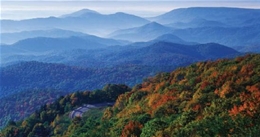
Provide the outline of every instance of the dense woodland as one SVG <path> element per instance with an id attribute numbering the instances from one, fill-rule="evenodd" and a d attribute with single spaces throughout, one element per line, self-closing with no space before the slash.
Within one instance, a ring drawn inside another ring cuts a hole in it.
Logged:
<path id="1" fill-rule="evenodd" d="M 131 90 L 128 86 L 124 85 L 114 85 L 108 84 L 101 90 L 78 92 L 73 93 L 65 96 L 62 96 L 58 99 L 52 103 L 47 103 L 42 106 L 29 117 L 23 121 L 18 122 L 10 121 L 8 122 L 8 126 L 5 130 L 1 131 L 0 136 L 33 136 L 31 137 L 38 136 L 45 136 L 53 134 L 55 128 L 55 134 L 62 132 L 61 130 L 67 127 L 71 122 L 67 114 L 74 109 L 85 104 L 91 104 L 109 102 L 114 102 L 120 94 L 122 94 Z M 21 128 L 12 127 L 19 124 Z M 59 124 L 55 125 L 56 120 Z M 36 130 L 33 133 L 32 130 Z M 61 121 L 57 119 L 63 120 Z"/>
<path id="2" fill-rule="evenodd" d="M 92 92 L 77 92 L 60 98 L 51 104 L 46 104 L 25 120 L 17 122 L 9 121 L 8 126 L 2 130 L 1 136 L 69 136 L 73 137 L 98 136 L 119 136 L 123 137 L 132 136 L 139 136 L 143 137 L 148 136 L 195 136 L 258 136 L 260 133 L 260 69 L 260 55 L 247 55 L 230 60 L 224 60 L 201 62 L 194 64 L 184 68 L 180 68 L 170 73 L 161 73 L 152 78 L 145 79 L 142 84 L 138 84 L 131 90 L 127 87 L 123 85 L 108 85 L 103 90 L 99 90 Z M 82 118 L 78 117 L 72 120 L 68 118 L 68 112 L 84 103 L 94 103 L 114 100 L 119 95 L 114 106 L 106 109 L 88 111 Z"/>
<path id="3" fill-rule="evenodd" d="M 0 89 L 0 97 L 2 102 L 4 102 L 0 104 L 0 129 L 10 120 L 20 120 L 27 117 L 43 104 L 52 102 L 57 99 L 61 96 L 77 91 L 92 90 L 99 89 L 103 87 L 108 83 L 121 83 L 126 84 L 132 86 L 136 84 L 141 82 L 145 77 L 145 76 L 154 75 L 154 73 L 160 70 L 160 68 L 154 68 L 146 66 L 130 65 L 126 65 L 108 68 L 98 69 L 94 69 L 78 67 L 68 66 L 62 64 L 48 63 L 44 63 L 32 61 L 33 62 L 24 62 L 9 66 L 5 68 L 0 69 L 0 79 L 2 79 Z"/>
<path id="4" fill-rule="evenodd" d="M 17 121 L 27 117 L 31 115 L 34 111 L 38 109 L 44 104 L 48 103 L 52 103 L 60 97 L 60 96 L 70 94 L 67 92 L 65 92 L 53 89 L 46 89 L 44 90 L 37 89 L 33 90 L 28 90 L 2 98 L 1 100 L 0 107 L 0 129 L 2 128 L 11 120 Z"/>
<path id="5" fill-rule="evenodd" d="M 61 90 L 65 92 L 71 92 L 81 90 L 92 90 L 101 88 L 108 83 L 126 83 L 132 86 L 138 83 L 146 76 L 152 75 L 161 69 L 146 66 L 130 65 L 117 66 L 108 68 L 101 69 L 81 68 L 83 67 L 67 66 L 62 64 L 50 63 L 45 63 L 32 61 L 30 62 L 24 62 L 5 67 L 0 70 L 1 74 L 0 79 L 4 79 L 4 81 L 1 81 L 0 94 L 0 98 L 4 96 L 10 95 L 27 90 L 42 89 L 52 89 Z"/>

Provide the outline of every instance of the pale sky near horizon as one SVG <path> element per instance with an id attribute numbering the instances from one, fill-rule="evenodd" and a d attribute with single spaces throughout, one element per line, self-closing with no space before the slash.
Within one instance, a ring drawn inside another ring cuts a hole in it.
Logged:
<path id="1" fill-rule="evenodd" d="M 1 19 L 13 19 L 17 20 L 22 19 L 26 19 L 40 17 L 59 16 L 77 11 L 81 9 L 89 9 L 94 10 L 103 14 L 109 14 L 117 12 L 124 12 L 144 17 L 156 16 L 177 8 L 198 7 L 230 7 L 249 8 L 260 9 L 260 0 L 217 0 L 219 1 L 213 0 L 191 0 L 187 1 L 179 0 L 166 0 L 162 1 L 156 0 L 151 1 L 149 0 L 144 0 L 140 1 L 136 0 L 129 1 L 131 0 L 97 0 L 93 1 L 89 0 L 73 1 L 66 1 L 57 0 L 53 1 L 39 0 L 26 0 L 28 1 L 20 0 L 13 1 L 7 0 L 0 0 L 1 4 Z"/>

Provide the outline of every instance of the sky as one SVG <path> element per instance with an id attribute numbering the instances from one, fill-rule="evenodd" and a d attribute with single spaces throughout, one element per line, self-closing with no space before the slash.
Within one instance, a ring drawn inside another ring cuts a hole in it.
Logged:
<path id="1" fill-rule="evenodd" d="M 260 9 L 260 0 L 199 0 L 201 1 L 195 0 L 191 0 L 187 1 L 183 0 L 152 0 L 154 1 L 148 0 L 130 0 L 95 0 L 96 1 L 86 0 L 75 1 L 61 0 L 50 1 L 44 0 L 27 0 L 29 1 L 19 0 L 14 1 L 6 0 L 0 0 L 1 4 L 1 19 L 10 19 L 17 20 L 33 18 L 40 17 L 59 16 L 77 11 L 83 9 L 89 9 L 94 10 L 103 14 L 111 14 L 117 12 L 124 12 L 144 17 L 150 17 L 159 15 L 177 8 L 198 7 L 230 7 L 249 8 Z"/>

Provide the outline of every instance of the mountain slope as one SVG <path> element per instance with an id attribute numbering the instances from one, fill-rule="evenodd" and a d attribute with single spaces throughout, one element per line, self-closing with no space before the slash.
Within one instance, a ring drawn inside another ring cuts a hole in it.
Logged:
<path id="1" fill-rule="evenodd" d="M 127 62 L 135 64 L 140 64 L 152 66 L 177 66 L 187 64 L 189 64 L 196 61 L 202 60 L 215 59 L 223 57 L 234 56 L 239 54 L 238 52 L 232 49 L 222 45 L 212 43 L 206 44 L 200 44 L 191 46 L 189 45 L 185 45 L 167 42 L 159 41 L 160 42 L 156 41 L 158 42 L 152 43 L 148 46 L 138 48 L 130 50 L 123 50 L 110 56 L 105 57 L 108 60 L 113 60 L 117 63 L 122 63 Z M 206 54 L 202 52 L 207 52 L 210 54 Z M 224 54 L 220 53 L 223 52 Z"/>
<path id="2" fill-rule="evenodd" d="M 170 65 L 177 66 L 183 64 L 188 64 L 195 61 L 202 60 L 212 59 L 216 59 L 220 57 L 226 57 L 240 54 L 238 52 L 232 49 L 222 45 L 216 44 L 200 44 L 191 46 L 167 42 L 159 41 L 155 41 L 157 42 L 152 43 L 148 46 L 137 48 L 136 48 L 129 50 L 122 50 L 122 51 L 106 57 L 107 60 L 113 60 L 118 63 L 131 62 L 135 64 L 143 64 L 151 66 L 172 66 Z M 206 52 L 210 52 L 210 54 L 205 54 L 202 52 L 200 52 L 204 50 Z M 213 57 L 215 53 L 216 57 Z M 216 52 L 213 54 L 211 53 Z M 224 54 L 220 53 L 223 52 Z"/>
<path id="3" fill-rule="evenodd" d="M 237 51 L 242 52 L 249 53 L 247 52 L 252 53 L 260 53 L 260 44 L 254 44 L 256 45 L 252 45 L 237 47 L 236 49 Z"/>
<path id="4" fill-rule="evenodd" d="M 28 90 L 41 89 L 50 89 L 61 90 L 65 92 L 69 92 L 77 90 L 99 88 L 108 83 L 124 83 L 132 86 L 140 81 L 145 77 L 147 77 L 163 71 L 167 72 L 181 66 L 185 66 L 198 61 L 207 60 L 212 60 L 221 58 L 238 56 L 240 53 L 230 48 L 220 45 L 212 43 L 208 44 L 189 46 L 164 42 L 158 42 L 146 47 L 129 50 L 122 50 L 119 52 L 115 52 L 115 50 L 111 49 L 112 52 L 106 52 L 103 50 L 98 51 L 100 52 L 93 53 L 93 51 L 86 52 L 83 50 L 64 52 L 68 58 L 74 58 L 70 61 L 66 63 L 68 64 L 81 66 L 85 67 L 74 67 L 61 64 L 34 62 L 36 61 L 24 62 L 4 67 L 0 69 L 0 79 L 5 79 L 1 82 L 0 93 L 0 97 L 2 97 L 14 94 Z M 51 58 L 62 58 L 60 57 L 52 56 Z"/>
<path id="5" fill-rule="evenodd" d="M 147 24 L 140 27 L 131 28 L 127 29 L 121 30 L 116 31 L 110 34 L 109 37 L 117 39 L 119 39 L 131 41 L 148 41 L 153 39 L 159 36 L 164 34 L 169 33 L 171 32 L 171 28 L 169 28 L 160 24 L 156 23 L 157 22 L 153 22 L 148 24 Z"/>
<path id="6" fill-rule="evenodd" d="M 221 45 L 212 43 L 204 44 L 200 44 L 185 42 L 187 45 L 174 43 L 167 42 L 168 40 L 159 41 L 155 40 L 156 41 L 152 41 L 144 43 L 134 43 L 127 46 L 112 46 L 105 48 L 101 49 L 85 50 L 78 50 L 75 46 L 69 50 L 62 51 L 58 48 L 62 46 L 57 46 L 57 50 L 54 52 L 44 54 L 34 55 L 36 54 L 25 55 L 21 55 L 18 53 L 15 55 L 7 57 L 2 57 L 3 64 L 6 64 L 19 61 L 36 61 L 58 63 L 63 63 L 69 65 L 86 67 L 97 68 L 103 68 L 110 67 L 133 64 L 136 65 L 143 65 L 156 67 L 158 70 L 169 67 L 172 68 L 189 64 L 193 62 L 211 59 L 216 59 L 226 57 L 233 57 L 239 55 L 240 53 L 228 47 Z M 36 45 L 34 49 L 39 51 L 40 47 L 39 49 Z M 27 47 L 23 47 L 24 50 Z M 82 49 L 87 49 L 88 47 L 84 48 Z"/>
<path id="7" fill-rule="evenodd" d="M 191 8 L 186 8 L 176 9 L 159 16 L 152 18 L 152 20 L 163 24 L 167 24 L 177 22 L 189 22 L 197 18 L 209 20 L 214 21 L 218 21 L 218 22 L 233 26 L 244 26 L 248 25 L 245 22 L 251 19 L 256 19 L 260 17 L 260 10 L 258 9 L 245 9 L 237 8 L 207 7 L 193 7 Z"/>
<path id="8" fill-rule="evenodd" d="M 260 33 L 260 29 L 259 25 L 251 25 L 253 26 L 237 27 L 211 27 L 193 28 L 181 29 L 177 29 L 172 32 L 172 34 L 177 36 L 182 39 L 186 41 L 189 41 L 201 43 L 208 43 L 212 42 L 222 44 L 231 47 L 243 46 L 248 45 L 252 45 L 259 44 L 260 42 L 259 38 L 258 37 Z"/>
<path id="9" fill-rule="evenodd" d="M 248 55 L 230 60 L 220 60 L 213 62 L 209 61 L 196 63 L 185 68 L 180 68 L 170 73 L 161 73 L 152 78 L 145 79 L 143 83 L 135 86 L 131 91 L 120 95 L 113 107 L 91 114 L 71 120 L 63 113 L 51 115 L 44 117 L 37 115 L 46 112 L 61 112 L 66 101 L 71 104 L 75 98 L 82 99 L 88 99 L 88 95 L 83 97 L 84 93 L 75 93 L 67 97 L 61 98 L 57 101 L 49 106 L 45 106 L 25 120 L 17 123 L 12 122 L 4 129 L 2 134 L 6 136 L 15 135 L 42 135 L 35 129 L 41 129 L 46 135 L 67 136 L 123 136 L 139 136 L 143 137 L 148 136 L 255 136 L 259 135 L 260 123 L 259 119 L 260 109 L 260 85 L 259 81 L 260 77 L 260 63 L 259 65 L 260 54 L 256 55 Z M 60 108 L 54 106 L 61 106 Z"/>
<path id="10" fill-rule="evenodd" d="M 109 83 L 118 83 L 118 84 L 127 82 L 127 84 L 132 86 L 141 81 L 144 77 L 152 75 L 152 73 L 159 71 L 149 66 L 128 65 L 114 66 L 114 67 L 98 69 L 68 66 L 61 64 L 48 63 L 44 63 L 32 61 L 33 62 L 24 62 L 4 67 L 0 69 L 0 79 L 5 81 L 0 81 L 0 98 L 11 95 L 28 90 L 40 89 L 42 90 L 47 89 L 51 89 L 66 92 L 70 92 L 80 90 L 91 90 L 95 89 L 100 88 Z"/>
<path id="11" fill-rule="evenodd" d="M 187 22 L 176 22 L 165 25 L 176 29 L 192 28 L 209 27 L 231 27 L 223 23 L 216 21 L 212 21 L 204 19 L 196 18 L 192 20 L 191 21 L 186 23 Z"/>
<path id="12" fill-rule="evenodd" d="M 41 37 L 31 38 L 30 38 L 22 40 L 10 45 L 5 45 L 6 50 L 9 47 L 14 49 L 18 49 L 30 52 L 43 52 L 54 51 L 58 50 L 59 51 L 63 50 L 80 49 L 96 49 L 105 48 L 109 46 L 120 45 L 126 44 L 128 42 L 114 40 L 112 39 L 101 38 L 96 36 L 86 34 L 82 36 L 74 36 L 62 38 Z M 2 54 L 6 54 L 3 50 Z"/>
<path id="13" fill-rule="evenodd" d="M 158 37 L 151 41 L 154 41 L 152 42 L 157 41 L 162 41 L 167 42 L 180 44 L 187 45 L 195 45 L 199 43 L 197 43 L 184 41 L 184 40 L 178 37 L 177 36 L 170 33 L 171 34 L 165 34 Z"/>
<path id="14" fill-rule="evenodd" d="M 153 78 L 149 78 L 129 93 L 120 96 L 112 109 L 107 109 L 103 116 L 103 120 L 106 119 L 108 123 L 114 121 L 107 135 L 114 136 L 122 135 L 153 136 L 198 136 L 217 135 L 224 136 L 228 135 L 235 136 L 258 136 L 260 127 L 259 122 L 260 106 L 259 102 L 260 96 L 260 82 L 259 84 L 260 65 L 259 61 L 260 55 L 246 55 L 248 56 L 238 58 L 231 60 L 221 60 L 214 62 L 203 62 L 195 64 L 185 68 L 181 68 L 171 73 L 162 73 Z"/>
<path id="15" fill-rule="evenodd" d="M 29 31 L 25 31 L 13 33 L 1 33 L 1 42 L 5 44 L 12 44 L 21 40 L 30 38 L 41 37 L 47 37 L 56 38 L 65 37 L 78 36 L 82 36 L 86 35 L 86 34 L 78 32 L 70 31 L 59 29 L 53 29 L 49 30 L 41 30 Z"/>
<path id="16" fill-rule="evenodd" d="M 117 84 L 107 84 L 103 89 L 99 90 L 90 91 L 78 92 L 64 96 L 55 96 L 55 94 L 60 92 L 56 91 L 52 93 L 51 90 L 39 90 L 27 91 L 26 95 L 23 99 L 18 95 L 22 95 L 21 93 L 13 96 L 9 96 L 9 97 L 1 100 L 6 102 L 5 104 L 1 103 L 0 108 L 4 108 L 8 110 L 1 109 L 0 112 L 1 119 L 0 124 L 0 128 L 8 123 L 12 123 L 11 121 L 20 119 L 29 116 L 29 114 L 34 112 L 35 110 L 39 112 L 38 110 L 46 110 L 46 113 L 44 112 L 40 114 L 43 121 L 48 122 L 55 118 L 57 114 L 61 116 L 65 113 L 67 113 L 80 106 L 84 104 L 89 104 L 104 103 L 109 102 L 113 103 L 120 94 L 127 92 L 131 90 L 128 86 L 120 84 L 116 85 Z M 40 131 L 40 134 L 45 134 L 48 132 Z M 2 131 L 1 129 L 0 136 L 2 137 L 4 136 Z M 28 136 L 27 133 L 22 133 L 22 136 Z M 43 102 L 49 104 L 49 105 L 43 105 Z M 52 111 L 54 107 L 58 110 Z M 29 129 L 32 126 L 27 125 Z M 69 123 L 65 122 L 64 124 L 66 125 Z M 17 109 L 11 109 L 15 107 Z M 16 136 L 15 134 L 10 136 Z M 54 101 L 58 99 L 59 101 Z M 51 105 L 53 103 L 56 105 Z M 34 113 L 37 115 L 37 112 Z M 33 123 L 28 122 L 31 124 Z"/>

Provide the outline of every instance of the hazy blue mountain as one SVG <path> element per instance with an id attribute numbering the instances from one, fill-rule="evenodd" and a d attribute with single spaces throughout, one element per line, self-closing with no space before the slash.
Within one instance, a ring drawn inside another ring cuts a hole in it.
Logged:
<path id="1" fill-rule="evenodd" d="M 103 35 L 108 34 L 119 29 L 123 29 L 140 26 L 149 23 L 149 21 L 143 18 L 129 14 L 124 13 L 120 12 L 113 14 L 107 14 L 107 15 L 94 12 L 91 12 L 84 10 L 77 12 L 70 15 L 66 15 L 65 17 L 58 17 L 40 18 L 12 21 L 14 20 L 1 20 L 1 25 L 2 30 L 1 30 L 3 33 L 10 32 L 28 31 L 35 30 L 43 30 L 56 28 L 75 31 L 91 34 Z"/>
<path id="2" fill-rule="evenodd" d="M 150 45 L 151 46 L 139 47 L 115 46 L 107 49 L 91 50 L 69 50 L 47 56 L 38 56 L 34 57 L 46 62 L 52 58 L 59 58 L 63 61 L 58 63 L 66 63 L 67 65 L 80 66 L 82 67 L 72 67 L 60 64 L 40 63 L 34 62 L 24 63 L 20 63 L 8 66 L 1 69 L 1 79 L 5 79 L 1 83 L 1 94 L 8 94 L 12 92 L 18 92 L 21 88 L 22 90 L 40 88 L 50 88 L 68 91 L 82 90 L 88 88 L 90 89 L 102 87 L 107 83 L 124 83 L 130 80 L 127 84 L 132 85 L 140 82 L 143 78 L 161 71 L 170 71 L 181 66 L 185 66 L 198 61 L 232 57 L 239 55 L 241 54 L 233 49 L 215 43 L 192 45 L 185 45 L 166 42 L 157 42 Z M 34 60 L 31 56 L 30 60 Z"/>
<path id="3" fill-rule="evenodd" d="M 130 45 L 126 46 L 112 46 L 108 48 L 102 49 L 78 49 L 63 51 L 57 51 L 52 53 L 37 55 L 30 54 L 26 55 L 16 55 L 3 58 L 5 62 L 3 63 L 8 63 L 20 61 L 36 61 L 56 63 L 61 63 L 69 65 L 86 67 L 91 68 L 98 68 L 111 67 L 119 65 L 125 65 L 130 64 L 152 66 L 160 67 L 167 66 L 171 67 L 176 66 L 183 64 L 188 64 L 195 61 L 211 59 L 215 59 L 225 57 L 231 57 L 240 53 L 235 50 L 222 45 L 209 43 L 210 44 L 199 44 L 191 43 L 194 45 L 186 45 L 161 41 L 151 41 L 146 43 L 134 43 Z"/>
<path id="4" fill-rule="evenodd" d="M 242 23 L 243 24 L 246 26 L 248 26 L 260 24 L 260 17 L 254 17 L 256 18 L 251 18 L 247 20 Z"/>
<path id="5" fill-rule="evenodd" d="M 191 21 L 186 23 L 184 22 L 176 22 L 165 25 L 176 29 L 192 28 L 205 27 L 229 27 L 229 26 L 223 23 L 216 21 L 212 21 L 204 19 L 196 18 L 192 20 Z"/>
<path id="6" fill-rule="evenodd" d="M 216 59 L 226 57 L 232 57 L 232 56 L 240 54 L 240 53 L 232 48 L 222 45 L 215 43 L 209 43 L 205 44 L 201 44 L 193 45 L 193 49 L 194 47 L 195 49 L 199 54 L 205 58 L 214 59 Z"/>
<path id="7" fill-rule="evenodd" d="M 36 52 L 40 53 L 41 52 L 58 51 L 76 49 L 94 49 L 103 48 L 114 45 L 123 45 L 129 43 L 125 41 L 119 41 L 111 39 L 101 38 L 96 36 L 90 35 L 85 35 L 83 36 L 74 36 L 66 38 L 56 38 L 42 37 L 30 38 L 19 41 L 11 45 L 7 45 L 3 46 L 4 50 L 2 51 L 2 55 L 8 54 L 8 55 L 13 53 L 13 54 L 17 53 L 16 50 L 23 51 L 25 52 L 21 52 L 18 54 L 21 54 L 29 52 Z M 17 49 L 13 51 L 12 53 L 12 49 Z"/>
<path id="8" fill-rule="evenodd" d="M 211 59 L 215 59 L 223 57 L 233 56 L 234 55 L 239 54 L 238 52 L 233 49 L 227 47 L 222 45 L 212 43 L 206 44 L 192 45 L 194 46 L 173 43 L 167 42 L 157 42 L 148 46 L 131 50 L 127 50 L 118 53 L 113 56 L 106 58 L 112 60 L 116 60 L 116 62 L 130 62 L 134 64 L 139 64 L 153 66 L 178 66 L 182 64 L 188 64 L 195 61 L 202 60 Z"/>
<path id="9" fill-rule="evenodd" d="M 40 30 L 46 30 L 60 28 L 62 28 L 58 26 L 63 24 L 61 23 L 63 23 L 61 19 L 54 17 L 50 17 L 46 18 L 36 18 L 32 19 L 18 20 L 1 20 L 1 32 L 4 33 L 20 32 L 23 31 Z"/>
<path id="10" fill-rule="evenodd" d="M 180 38 L 175 35 L 171 34 L 166 34 L 162 35 L 151 41 L 151 42 L 160 41 L 168 42 L 180 44 L 187 45 L 194 45 L 199 43 L 191 42 L 184 41 L 184 40 Z"/>
<path id="11" fill-rule="evenodd" d="M 200 43 L 208 43 L 212 42 L 217 43 L 231 47 L 242 46 L 259 44 L 260 42 L 259 35 L 260 37 L 260 26 L 259 24 L 257 25 L 248 26 L 242 27 L 208 27 L 196 28 L 178 29 L 174 30 L 172 34 L 173 34 L 186 41 L 190 41 Z"/>
<path id="12" fill-rule="evenodd" d="M 1 42 L 7 44 L 12 44 L 21 40 L 29 38 L 42 37 L 60 38 L 63 37 L 78 36 L 82 36 L 86 35 L 86 34 L 78 32 L 71 31 L 59 29 L 53 29 L 49 30 L 42 30 L 26 31 L 10 33 L 1 33 Z"/>
<path id="13" fill-rule="evenodd" d="M 166 13 L 150 19 L 152 20 L 163 24 L 167 24 L 177 22 L 189 22 L 197 18 L 204 19 L 212 21 L 217 21 L 228 25 L 235 26 L 241 26 L 248 25 L 244 22 L 250 19 L 259 19 L 260 15 L 260 10 L 258 9 L 250 9 L 234 8 L 214 7 L 193 7 L 191 8 L 186 8 L 176 9 Z"/>
<path id="14" fill-rule="evenodd" d="M 16 62 L 22 61 L 41 60 L 43 59 L 47 62 L 59 62 L 60 59 L 61 61 L 61 57 L 57 56 L 51 56 L 50 58 L 50 54 L 54 53 L 61 52 L 68 50 L 81 49 L 89 49 L 87 50 L 94 49 L 107 48 L 111 46 L 118 45 L 123 45 L 128 44 L 130 43 L 126 41 L 122 41 L 111 39 L 101 38 L 96 36 L 90 35 L 85 34 L 84 36 L 74 36 L 66 38 L 56 38 L 42 37 L 30 38 L 22 40 L 10 45 L 0 45 L 1 59 L 0 64 L 1 66 L 15 63 Z M 64 55 L 67 61 L 66 54 L 62 54 Z M 48 58 L 47 61 L 45 59 Z"/>
<path id="15" fill-rule="evenodd" d="M 10 64 L 11 62 L 11 64 L 16 62 L 20 59 L 16 57 L 12 57 L 15 55 L 19 54 L 21 55 L 22 53 L 22 56 L 26 56 L 28 55 L 26 50 L 20 49 L 14 48 L 16 47 L 11 47 L 8 45 L 1 45 L 0 48 L 0 69 L 1 67 L 1 66 Z M 8 57 L 13 56 L 10 58 Z"/>
<path id="16" fill-rule="evenodd" d="M 35 52 L 42 52 L 59 50 L 78 49 L 89 49 L 102 48 L 106 46 L 97 42 L 87 41 L 80 37 L 76 37 L 72 36 L 74 37 L 64 38 L 49 38 L 45 37 L 31 38 L 23 40 L 20 41 L 10 46 L 12 46 L 21 49 L 22 49 Z"/>
<path id="17" fill-rule="evenodd" d="M 254 44 L 256 45 L 251 45 L 245 46 L 235 47 L 236 50 L 240 52 L 249 53 L 260 53 L 260 44 Z"/>
<path id="18" fill-rule="evenodd" d="M 28 51 L 25 49 L 20 49 L 16 47 L 8 45 L 1 45 L 0 47 L 1 57 L 3 60 L 4 56 L 10 56 L 16 54 L 24 54 L 22 53 L 26 54 Z"/>
<path id="19" fill-rule="evenodd" d="M 127 40 L 132 41 L 148 41 L 153 39 L 159 36 L 164 34 L 169 33 L 172 31 L 171 28 L 164 26 L 155 22 L 153 22 L 148 24 L 147 24 L 143 26 L 139 27 L 132 28 L 121 30 L 116 31 L 110 34 L 109 37 L 117 39 Z"/>
<path id="20" fill-rule="evenodd" d="M 87 9 L 83 9 L 78 11 L 68 14 L 60 16 L 63 18 L 70 17 L 82 17 L 87 14 L 91 13 L 96 14 L 100 14 L 98 12 L 93 10 Z"/>

